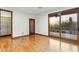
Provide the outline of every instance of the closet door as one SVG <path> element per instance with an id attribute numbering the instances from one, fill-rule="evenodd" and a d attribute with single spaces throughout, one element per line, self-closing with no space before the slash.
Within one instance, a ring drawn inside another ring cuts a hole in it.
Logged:
<path id="1" fill-rule="evenodd" d="M 11 33 L 11 13 L 6 11 L 1 11 L 1 26 L 0 24 L 1 28 L 1 32 L 0 36 L 6 35 L 10 35 Z"/>

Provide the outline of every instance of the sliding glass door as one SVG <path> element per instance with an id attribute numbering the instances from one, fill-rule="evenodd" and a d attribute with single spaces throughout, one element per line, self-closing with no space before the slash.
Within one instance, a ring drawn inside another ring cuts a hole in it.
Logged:
<path id="1" fill-rule="evenodd" d="M 56 16 L 53 16 L 49 18 L 50 22 L 50 36 L 52 36 L 64 38 L 73 40 L 77 40 L 78 27 L 77 24 L 78 20 L 77 22 L 78 18 L 77 19 L 78 14 L 76 13 L 72 14 L 70 14 L 58 16 L 54 17 Z"/>
<path id="2" fill-rule="evenodd" d="M 61 37 L 69 39 L 75 39 L 76 41 L 77 37 L 77 14 L 68 14 L 70 15 L 65 15 L 61 16 Z"/>
<path id="3" fill-rule="evenodd" d="M 59 20 L 60 22 L 59 17 L 60 16 L 57 17 L 53 16 L 55 17 L 50 17 L 50 36 L 55 36 L 59 37 L 60 35 L 59 25 L 60 26 Z"/>

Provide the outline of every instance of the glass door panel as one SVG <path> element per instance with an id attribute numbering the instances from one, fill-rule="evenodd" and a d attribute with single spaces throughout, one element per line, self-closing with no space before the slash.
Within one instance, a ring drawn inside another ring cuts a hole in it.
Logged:
<path id="1" fill-rule="evenodd" d="M 60 29 L 59 28 L 60 24 L 59 21 L 60 23 L 59 16 L 57 17 L 53 16 L 55 17 L 50 17 L 50 36 L 55 36 L 59 37 L 60 35 Z"/>
<path id="2" fill-rule="evenodd" d="M 71 39 L 75 39 L 76 41 L 77 37 L 77 14 L 67 14 L 69 15 L 65 15 L 61 16 L 61 37 Z"/>
<path id="3" fill-rule="evenodd" d="M 71 39 L 77 40 L 77 34 L 78 30 L 77 21 L 77 14 L 72 14 L 70 21 L 71 19 L 71 23 L 69 24 L 71 24 L 70 28 L 70 32 L 71 36 L 70 35 Z"/>
<path id="4" fill-rule="evenodd" d="M 0 11 L 1 12 L 0 19 L 0 36 L 9 35 L 11 35 L 11 12 L 4 11 Z"/>

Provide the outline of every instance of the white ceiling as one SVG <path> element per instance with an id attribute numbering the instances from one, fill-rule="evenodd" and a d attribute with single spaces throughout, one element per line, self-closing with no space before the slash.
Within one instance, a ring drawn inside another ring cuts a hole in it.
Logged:
<path id="1" fill-rule="evenodd" d="M 70 7 L 41 7 L 43 8 L 35 7 L 5 7 L 5 8 L 13 10 L 17 10 L 25 13 L 33 14 L 37 14 L 50 11 L 54 11 L 58 9 L 63 9 L 72 8 Z"/>
<path id="2" fill-rule="evenodd" d="M 15 9 L 28 13 L 33 14 L 37 14 L 49 11 L 56 9 L 56 7 L 45 7 L 41 8 L 37 7 L 17 7 L 19 8 L 15 8 Z"/>

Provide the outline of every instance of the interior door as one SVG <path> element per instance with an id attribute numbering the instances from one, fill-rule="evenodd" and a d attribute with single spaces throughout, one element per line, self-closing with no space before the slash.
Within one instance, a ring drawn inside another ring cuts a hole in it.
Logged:
<path id="1" fill-rule="evenodd" d="M 35 19 L 29 19 L 29 34 L 31 35 L 35 34 Z"/>

